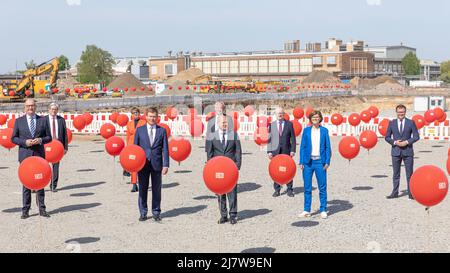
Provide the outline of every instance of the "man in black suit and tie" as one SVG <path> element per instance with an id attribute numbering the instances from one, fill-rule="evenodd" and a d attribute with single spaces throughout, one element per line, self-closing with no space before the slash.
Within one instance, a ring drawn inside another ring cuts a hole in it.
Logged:
<path id="1" fill-rule="evenodd" d="M 267 147 L 267 151 L 269 159 L 271 159 L 277 155 L 282 154 L 290 155 L 291 157 L 295 157 L 296 147 L 296 139 L 295 134 L 292 123 L 284 119 L 285 112 L 283 108 L 277 106 L 276 113 L 278 119 L 270 124 L 269 129 L 269 137 Z M 287 195 L 290 197 L 294 197 L 293 186 L 293 180 L 287 184 Z M 274 191 L 273 197 L 277 197 L 281 195 L 280 194 L 281 187 L 278 183 L 274 183 Z"/>
<path id="2" fill-rule="evenodd" d="M 146 221 L 148 212 L 147 201 L 150 177 L 151 177 L 152 195 L 152 211 L 153 219 L 158 222 L 161 221 L 161 198 L 162 176 L 168 174 L 169 162 L 169 158 L 168 139 L 166 131 L 164 128 L 156 124 L 158 116 L 158 110 L 155 108 L 148 108 L 145 113 L 147 121 L 147 125 L 138 127 L 134 137 L 134 144 L 140 146 L 145 151 L 146 157 L 146 163 L 142 170 L 138 172 L 139 195 L 138 202 L 140 213 L 139 221 Z"/>
<path id="3" fill-rule="evenodd" d="M 52 138 L 49 129 L 46 125 L 45 119 L 35 114 L 36 108 L 36 103 L 34 99 L 27 99 L 25 102 L 25 115 L 17 119 L 15 123 L 11 140 L 14 143 L 19 146 L 18 154 L 20 163 L 27 158 L 33 156 L 37 156 L 45 158 L 45 153 L 44 144 L 51 142 Z M 25 219 L 29 217 L 29 211 L 31 207 L 31 190 L 23 186 L 23 205 L 21 218 Z M 44 189 L 37 191 L 37 204 L 39 208 L 39 215 L 45 217 L 51 217 L 46 211 L 45 200 L 45 193 Z"/>
<path id="4" fill-rule="evenodd" d="M 225 156 L 231 159 L 236 163 L 238 170 L 240 170 L 242 158 L 241 144 L 237 133 L 229 129 L 228 125 L 228 117 L 225 113 L 219 116 L 216 116 L 218 123 L 218 129 L 213 134 L 212 139 L 206 139 L 207 144 L 204 146 L 208 147 L 207 152 L 207 158 L 208 162 L 212 158 L 218 156 Z M 230 209 L 230 224 L 237 224 L 237 184 L 230 193 L 218 196 L 218 199 L 221 217 L 217 223 L 222 224 L 228 221 L 227 214 L 227 208 L 226 199 L 228 198 Z"/>
<path id="5" fill-rule="evenodd" d="M 49 114 L 45 118 L 47 125 L 50 129 L 52 139 L 56 139 L 62 143 L 64 147 L 64 154 L 66 154 L 68 150 L 68 141 L 66 125 L 65 119 L 61 116 L 57 115 L 59 110 L 59 105 L 55 103 L 51 103 L 49 106 Z M 50 184 L 50 188 L 52 192 L 57 192 L 58 181 L 59 175 L 59 170 L 60 162 L 52 164 L 53 173 L 52 171 L 52 180 Z"/>
<path id="6" fill-rule="evenodd" d="M 218 120 L 226 111 L 224 102 L 220 101 L 218 101 L 214 104 L 215 110 L 215 116 L 210 119 L 207 124 L 206 137 L 207 140 L 212 140 L 214 137 L 214 133 L 218 130 L 219 126 Z M 234 125 L 233 120 L 231 116 L 227 116 L 228 125 L 228 129 L 232 131 L 233 131 L 234 127 Z M 207 145 L 205 145 L 205 152 L 208 152 L 208 148 L 209 149 Z M 205 143 L 208 144 L 212 142 L 210 142 Z"/>
<path id="7" fill-rule="evenodd" d="M 401 165 L 402 161 L 404 162 L 406 172 L 408 195 L 409 193 L 409 199 L 413 199 L 409 186 L 410 184 L 410 179 L 413 173 L 414 167 L 414 153 L 413 144 L 419 140 L 420 136 L 414 121 L 411 120 L 405 117 L 406 113 L 406 107 L 403 105 L 398 105 L 396 108 L 397 119 L 392 120 L 389 124 L 385 138 L 385 139 L 392 147 L 391 152 L 393 171 L 393 192 L 386 198 L 390 199 L 397 198 L 399 194 L 399 189 Z"/>

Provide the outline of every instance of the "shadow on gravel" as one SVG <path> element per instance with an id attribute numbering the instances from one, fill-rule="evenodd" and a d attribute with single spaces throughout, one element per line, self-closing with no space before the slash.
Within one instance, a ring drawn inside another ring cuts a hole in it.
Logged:
<path id="1" fill-rule="evenodd" d="M 246 249 L 241 251 L 241 253 L 274 253 L 276 249 L 271 247 L 262 247 L 258 248 L 252 248 Z"/>
<path id="2" fill-rule="evenodd" d="M 71 185 L 60 188 L 59 191 L 68 190 L 84 188 L 88 188 L 97 186 L 103 184 L 107 183 L 103 181 L 99 182 L 84 183 Z"/>
<path id="3" fill-rule="evenodd" d="M 203 210 L 208 206 L 204 205 L 198 205 L 200 206 L 188 207 L 178 208 L 165 212 L 164 211 L 161 215 L 162 218 L 167 218 L 176 217 L 181 215 L 194 214 L 199 212 Z"/>
<path id="4" fill-rule="evenodd" d="M 266 209 L 259 209 L 255 210 L 244 210 L 240 212 L 238 212 L 238 220 L 242 220 L 249 219 L 254 217 L 268 214 L 272 212 L 272 210 Z"/>
<path id="5" fill-rule="evenodd" d="M 262 187 L 261 186 L 261 185 L 251 182 L 246 182 L 248 183 L 242 183 L 238 184 L 237 192 L 240 193 L 251 191 L 254 191 Z"/>
<path id="6" fill-rule="evenodd" d="M 297 221 L 299 222 L 295 222 L 291 224 L 292 226 L 297 227 L 311 227 L 319 225 L 319 222 L 315 221 Z"/>
<path id="7" fill-rule="evenodd" d="M 85 244 L 98 242 L 101 239 L 98 237 L 82 237 L 78 238 L 70 239 L 64 242 L 66 243 L 70 243 L 75 242 L 79 244 Z"/>
<path id="8" fill-rule="evenodd" d="M 54 210 L 49 212 L 49 214 L 54 214 L 70 212 L 75 211 L 81 211 L 92 208 L 102 205 L 101 203 L 89 203 L 87 204 L 81 204 L 65 206 Z"/>

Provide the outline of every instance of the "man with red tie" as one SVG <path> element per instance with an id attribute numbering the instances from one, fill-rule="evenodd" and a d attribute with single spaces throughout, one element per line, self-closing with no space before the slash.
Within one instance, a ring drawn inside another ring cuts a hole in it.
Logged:
<path id="1" fill-rule="evenodd" d="M 61 142 L 64 147 L 64 153 L 66 154 L 68 150 L 68 139 L 65 119 L 58 115 L 59 105 L 55 103 L 51 103 L 49 106 L 49 114 L 45 118 L 47 125 L 51 132 L 52 140 L 57 140 Z M 50 188 L 52 192 L 57 192 L 58 181 L 59 175 L 59 170 L 60 162 L 52 164 L 53 172 L 52 180 L 50 184 Z"/>

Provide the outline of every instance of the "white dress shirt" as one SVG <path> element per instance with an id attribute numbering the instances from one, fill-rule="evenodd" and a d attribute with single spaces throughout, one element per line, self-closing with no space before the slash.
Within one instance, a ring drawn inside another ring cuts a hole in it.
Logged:
<path id="1" fill-rule="evenodd" d="M 147 123 L 147 129 L 149 137 L 150 144 L 154 143 L 156 132 L 156 125 L 154 125 L 152 126 Z M 152 136 L 152 139 L 150 139 L 150 136 Z M 152 130 L 151 134 L 150 131 L 150 130 Z"/>
<path id="2" fill-rule="evenodd" d="M 311 135 L 312 147 L 312 151 L 311 156 L 320 156 L 320 139 L 321 135 L 320 131 L 320 127 L 318 128 L 317 128 L 313 126 L 311 129 Z"/>
<path id="3" fill-rule="evenodd" d="M 55 116 L 49 115 L 48 118 L 49 116 L 50 129 L 51 135 L 52 133 L 52 138 L 56 138 L 57 140 L 58 136 L 58 122 L 56 114 Z M 55 134 L 57 135 L 53 136 L 53 119 L 55 119 Z"/>
<path id="4" fill-rule="evenodd" d="M 223 143 L 224 131 L 220 129 L 219 130 L 219 138 L 221 143 Z M 225 143 L 227 142 L 228 138 L 226 131 L 225 134 Z"/>

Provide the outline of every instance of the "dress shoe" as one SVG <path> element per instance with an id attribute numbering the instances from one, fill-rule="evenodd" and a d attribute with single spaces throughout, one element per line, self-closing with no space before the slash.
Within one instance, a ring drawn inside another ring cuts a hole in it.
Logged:
<path id="1" fill-rule="evenodd" d="M 29 218 L 29 213 L 27 212 L 23 212 L 21 216 L 21 219 L 25 219 Z"/>
<path id="2" fill-rule="evenodd" d="M 136 184 L 133 184 L 133 186 L 131 192 L 138 192 L 138 188 Z"/>
<path id="3" fill-rule="evenodd" d="M 398 194 L 392 194 L 386 197 L 387 199 L 391 199 L 398 198 Z"/>
<path id="4" fill-rule="evenodd" d="M 218 220 L 218 224 L 223 224 L 227 222 L 228 222 L 228 218 L 226 217 L 222 217 Z"/>
<path id="5" fill-rule="evenodd" d="M 45 210 L 41 211 L 39 213 L 40 216 L 47 218 L 51 217 L 50 216 Z"/>
<path id="6" fill-rule="evenodd" d="M 272 196 L 275 197 L 276 197 L 280 196 L 280 192 L 279 191 L 275 191 Z"/>
<path id="7" fill-rule="evenodd" d="M 230 224 L 232 224 L 233 225 L 237 223 L 237 218 L 236 217 L 232 217 L 230 220 Z"/>
<path id="8" fill-rule="evenodd" d="M 142 221 L 140 222 L 145 221 L 149 218 L 146 216 L 140 216 L 139 221 Z"/>
<path id="9" fill-rule="evenodd" d="M 415 200 L 413 196 L 411 195 L 410 194 L 408 198 L 411 200 Z"/>
<path id="10" fill-rule="evenodd" d="M 294 193 L 293 190 L 288 190 L 287 192 L 287 196 L 290 197 L 294 197 Z"/>
<path id="11" fill-rule="evenodd" d="M 154 221 L 159 222 L 162 220 L 160 216 L 161 215 L 153 215 L 153 217 Z"/>
<path id="12" fill-rule="evenodd" d="M 55 193 L 59 191 L 57 189 L 53 189 L 52 188 L 51 192 Z"/>
<path id="13" fill-rule="evenodd" d="M 123 176 L 130 177 L 131 175 L 129 172 L 125 171 L 123 171 Z"/>

